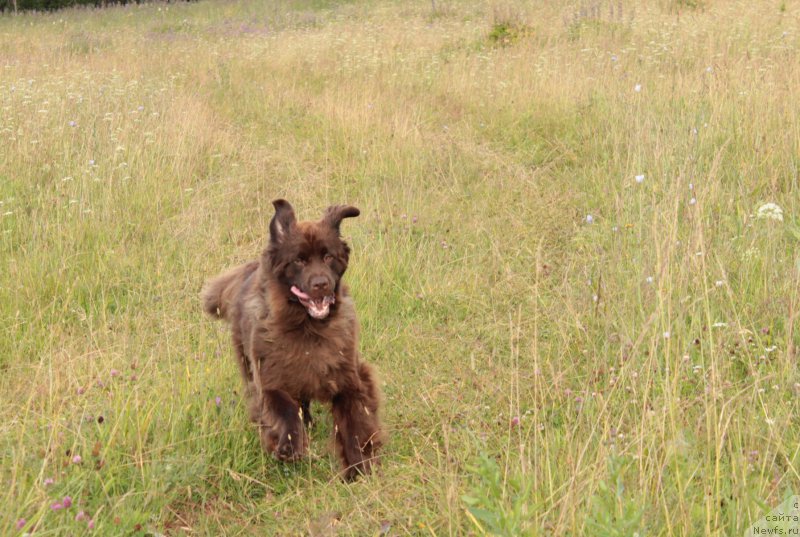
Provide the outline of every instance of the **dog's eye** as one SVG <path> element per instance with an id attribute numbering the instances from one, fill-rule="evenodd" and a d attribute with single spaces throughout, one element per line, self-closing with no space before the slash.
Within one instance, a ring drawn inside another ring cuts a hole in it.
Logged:
<path id="1" fill-rule="evenodd" d="M 299 258 L 299 257 L 294 260 L 295 265 L 303 266 L 307 263 L 306 262 L 303 258 Z"/>
<path id="2" fill-rule="evenodd" d="M 323 261 L 327 264 L 333 263 L 332 262 L 334 258 L 331 254 L 325 254 L 323 258 Z"/>

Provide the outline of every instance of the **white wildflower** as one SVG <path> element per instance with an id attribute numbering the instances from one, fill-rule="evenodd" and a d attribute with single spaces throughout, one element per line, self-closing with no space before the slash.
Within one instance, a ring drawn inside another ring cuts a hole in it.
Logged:
<path id="1" fill-rule="evenodd" d="M 774 203 L 770 202 L 762 205 L 758 208 L 757 212 L 756 217 L 760 219 L 767 218 L 779 221 L 783 221 L 783 211 L 781 207 Z"/>

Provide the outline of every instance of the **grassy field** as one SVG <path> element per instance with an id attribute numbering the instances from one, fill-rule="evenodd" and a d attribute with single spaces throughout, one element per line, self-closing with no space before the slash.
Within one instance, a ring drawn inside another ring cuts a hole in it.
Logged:
<path id="1" fill-rule="evenodd" d="M 0 527 L 0 534 L 97 535 L 562 535 L 569 536 L 742 535 L 749 525 L 800 487 L 800 375 L 797 367 L 800 217 L 800 5 L 797 1 L 524 2 L 206 0 L 191 4 L 163 4 L 0 17 Z M 360 207 L 363 215 L 342 225 L 354 251 L 348 276 L 362 325 L 362 353 L 380 369 L 385 395 L 384 418 L 391 435 L 379 475 L 349 485 L 341 482 L 330 446 L 331 417 L 318 405 L 310 460 L 286 466 L 263 454 L 246 414 L 226 326 L 203 317 L 197 294 L 205 278 L 261 252 L 277 197 L 290 199 L 302 219 L 318 218 L 328 204 L 347 202 Z M 767 202 L 782 207 L 782 219 L 757 212 Z"/>

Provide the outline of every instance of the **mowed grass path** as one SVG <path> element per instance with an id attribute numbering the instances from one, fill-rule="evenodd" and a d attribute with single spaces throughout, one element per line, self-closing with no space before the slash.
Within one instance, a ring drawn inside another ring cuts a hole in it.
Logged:
<path id="1" fill-rule="evenodd" d="M 366 2 L 236 0 L 0 16 L 0 533 L 48 535 L 95 534 L 302 535 L 741 535 L 750 524 L 800 487 L 797 348 L 800 130 L 800 6 L 795 2 L 650 2 L 434 2 Z M 291 199 L 301 218 L 316 218 L 332 202 L 357 204 L 363 215 L 342 225 L 354 251 L 348 276 L 362 325 L 362 353 L 381 370 L 385 400 L 384 418 L 391 435 L 379 475 L 348 485 L 340 482 L 329 442 L 332 421 L 320 405 L 310 460 L 285 466 L 262 454 L 243 405 L 226 326 L 202 317 L 197 294 L 204 279 L 261 252 L 275 197 Z M 783 219 L 757 218 L 758 207 L 770 201 L 781 206 Z"/>

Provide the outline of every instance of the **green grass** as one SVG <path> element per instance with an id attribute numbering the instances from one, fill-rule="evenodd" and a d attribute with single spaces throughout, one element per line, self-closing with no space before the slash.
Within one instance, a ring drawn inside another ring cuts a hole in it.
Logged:
<path id="1" fill-rule="evenodd" d="M 750 2 L 655 3 L 469 2 L 359 2 L 235 0 L 27 14 L 0 17 L 0 392 L 0 534 L 82 535 L 88 523 L 74 518 L 83 509 L 98 535 L 164 534 L 237 535 L 741 535 L 754 521 L 800 488 L 800 444 L 796 317 L 800 298 L 798 164 L 800 157 L 800 13 L 792 3 Z M 317 218 L 329 203 L 354 203 L 363 214 L 342 227 L 354 250 L 348 276 L 362 325 L 361 352 L 380 369 L 385 396 L 384 419 L 391 435 L 379 475 L 349 485 L 341 482 L 330 446 L 331 419 L 319 405 L 309 460 L 286 466 L 263 454 L 245 411 L 226 326 L 203 317 L 197 296 L 204 279 L 261 252 L 277 197 L 290 199 L 302 219 Z M 784 221 L 757 218 L 757 208 L 768 201 L 782 206 Z M 49 507 L 69 494 L 75 505 L 62 511 Z"/>

